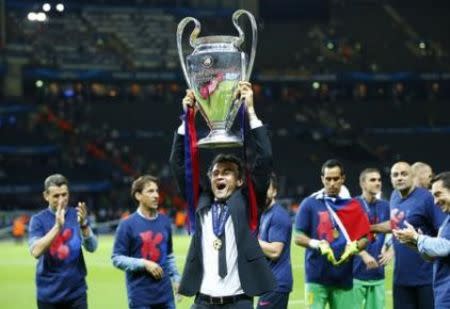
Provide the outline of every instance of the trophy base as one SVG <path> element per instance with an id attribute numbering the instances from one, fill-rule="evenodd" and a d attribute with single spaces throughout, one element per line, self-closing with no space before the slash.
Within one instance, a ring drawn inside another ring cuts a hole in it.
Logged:
<path id="1" fill-rule="evenodd" d="M 205 148 L 209 149 L 218 148 L 222 148 L 243 147 L 243 140 L 238 136 L 231 134 L 224 130 L 216 130 L 218 131 L 213 131 L 206 137 L 198 141 L 197 144 L 199 148 Z"/>

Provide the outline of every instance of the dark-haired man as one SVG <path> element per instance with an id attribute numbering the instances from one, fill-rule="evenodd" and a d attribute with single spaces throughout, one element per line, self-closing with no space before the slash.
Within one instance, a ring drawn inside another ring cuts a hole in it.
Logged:
<path id="1" fill-rule="evenodd" d="M 363 207 L 357 199 L 353 199 L 349 196 L 341 196 L 340 192 L 345 180 L 345 172 L 342 163 L 334 159 L 326 161 L 322 166 L 321 177 L 324 189 L 303 200 L 295 219 L 295 228 L 297 232 L 295 239 L 296 244 L 305 248 L 306 304 L 308 308 L 319 309 L 326 308 L 327 302 L 331 308 L 357 308 L 352 289 L 353 283 L 353 256 L 367 245 L 367 237 L 369 233 L 369 223 L 367 215 L 363 212 Z"/>
<path id="2" fill-rule="evenodd" d="M 450 217 L 450 172 L 443 172 L 435 177 L 431 183 L 433 188 L 431 188 L 435 203 L 441 207 L 442 211 L 446 214 L 446 218 L 440 228 L 437 237 L 432 237 L 421 234 L 411 225 L 407 223 L 405 229 L 397 229 L 393 231 L 394 234 L 401 243 L 414 244 L 420 253 L 427 258 L 434 260 L 433 281 L 434 300 L 435 308 L 450 308 Z"/>
<path id="3" fill-rule="evenodd" d="M 191 296 L 196 295 L 195 302 L 191 308 L 231 308 L 242 309 L 253 308 L 253 297 L 275 289 L 275 280 L 256 238 L 248 225 L 248 192 L 244 177 L 243 164 L 236 156 L 220 153 L 212 162 L 208 171 L 209 181 L 209 188 L 201 188 L 195 215 L 196 228 L 192 238 L 179 289 L 180 294 Z M 250 143 L 254 148 L 250 160 L 251 174 L 258 200 L 264 199 L 269 185 L 269 179 L 272 168 L 272 148 L 266 129 L 256 115 L 253 103 L 253 92 L 249 82 L 240 82 L 239 87 L 240 99 L 245 101 L 246 112 L 250 122 Z M 182 194 L 185 195 L 184 124 L 182 124 L 175 135 L 170 161 L 171 166 Z M 188 90 L 182 105 L 194 107 L 195 99 L 193 92 Z"/>
<path id="4" fill-rule="evenodd" d="M 159 191 L 157 178 L 150 175 L 145 175 L 136 179 L 132 184 L 131 195 L 138 205 L 136 212 L 132 214 L 121 222 L 117 228 L 112 257 L 113 265 L 126 272 L 126 282 L 129 308 L 135 309 L 169 309 L 174 308 L 174 300 L 170 278 L 173 280 L 176 292 L 179 281 L 179 275 L 176 269 L 172 243 L 171 221 L 167 216 L 158 213 Z"/>
<path id="5" fill-rule="evenodd" d="M 272 174 L 270 180 L 270 185 L 267 192 L 265 209 L 261 217 L 259 231 L 259 242 L 262 249 L 277 280 L 277 287 L 274 291 L 261 295 L 258 301 L 257 309 L 286 309 L 288 305 L 289 295 L 292 290 L 293 281 L 290 254 L 290 249 L 292 229 L 292 224 L 291 219 L 287 211 L 281 205 L 276 202 L 278 183 L 276 175 Z"/>
<path id="6" fill-rule="evenodd" d="M 43 196 L 49 205 L 46 209 L 32 216 L 29 228 L 29 244 L 31 255 L 38 259 L 36 273 L 37 301 L 39 309 L 55 309 L 60 308 L 83 309 L 87 308 L 87 301 L 86 268 L 81 247 L 83 246 L 88 252 L 94 252 L 97 247 L 97 240 L 90 227 L 87 220 L 87 208 L 84 202 L 79 202 L 77 207 L 68 207 L 69 199 L 69 182 L 63 175 L 53 174 L 45 179 Z"/>

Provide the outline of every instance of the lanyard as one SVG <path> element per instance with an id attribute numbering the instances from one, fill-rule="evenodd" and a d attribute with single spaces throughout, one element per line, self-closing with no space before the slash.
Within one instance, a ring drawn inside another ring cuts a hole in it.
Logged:
<path id="1" fill-rule="evenodd" d="M 366 211 L 369 218 L 369 220 L 371 224 L 375 224 L 378 218 L 377 211 L 377 206 L 373 207 L 374 211 L 374 220 L 370 220 L 371 218 L 370 208 L 369 205 L 363 196 L 362 194 L 360 197 L 360 199 Z M 372 222 L 373 221 L 375 222 Z"/>
<path id="2" fill-rule="evenodd" d="M 225 224 L 230 214 L 229 211 L 228 206 L 225 204 L 218 204 L 216 203 L 212 205 L 212 217 L 213 231 L 215 235 L 219 238 L 224 232 L 225 228 Z M 219 215 L 219 208 L 223 208 L 222 209 Z M 222 205 L 222 207 L 219 206 Z"/>

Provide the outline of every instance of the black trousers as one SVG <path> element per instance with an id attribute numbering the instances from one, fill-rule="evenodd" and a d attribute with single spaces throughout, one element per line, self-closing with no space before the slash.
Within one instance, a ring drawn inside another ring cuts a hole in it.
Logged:
<path id="1" fill-rule="evenodd" d="M 37 301 L 38 309 L 86 309 L 88 308 L 87 301 L 87 297 L 86 292 L 79 297 L 73 300 L 65 302 L 55 303 L 49 303 L 43 302 L 39 300 Z"/>
<path id="2" fill-rule="evenodd" d="M 434 296 L 433 292 L 432 285 L 415 286 L 406 286 L 394 285 L 393 293 L 393 297 L 394 309 L 415 309 L 434 308 Z"/>

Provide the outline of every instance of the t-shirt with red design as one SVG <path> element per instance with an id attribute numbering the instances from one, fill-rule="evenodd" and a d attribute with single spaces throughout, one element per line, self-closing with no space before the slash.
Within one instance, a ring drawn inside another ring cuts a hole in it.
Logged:
<path id="1" fill-rule="evenodd" d="M 116 237 L 113 250 L 113 256 L 125 256 L 134 258 L 150 260 L 158 264 L 162 267 L 165 274 L 161 280 L 154 279 L 149 273 L 144 270 L 136 272 L 126 272 L 126 283 L 130 307 L 148 306 L 152 304 L 168 303 L 173 297 L 172 288 L 166 261 L 168 255 L 172 253 L 172 247 L 171 226 L 169 218 L 167 216 L 160 214 L 154 219 L 147 219 L 135 212 L 127 218 L 120 222 L 116 232 Z"/>
<path id="2" fill-rule="evenodd" d="M 51 303 L 55 303 L 75 299 L 85 293 L 87 288 L 85 280 L 86 272 L 85 264 L 81 248 L 82 244 L 81 233 L 75 208 L 68 206 L 65 216 L 65 223 L 61 231 L 53 241 L 49 249 L 44 254 L 40 256 L 37 264 L 36 273 L 37 297 L 40 301 Z M 46 235 L 50 229 L 52 229 L 55 223 L 55 214 L 48 208 L 31 217 L 29 232 L 30 243 Z"/>
<path id="3" fill-rule="evenodd" d="M 342 232 L 334 221 L 323 199 L 319 199 L 315 197 L 307 197 L 301 204 L 295 219 L 295 228 L 297 232 L 301 232 L 313 239 L 328 240 L 336 258 L 338 260 L 344 251 L 346 244 L 346 240 Z M 335 266 L 328 261 L 326 257 L 321 255 L 320 251 L 315 249 L 306 248 L 305 253 L 305 274 L 307 283 L 316 283 L 339 288 L 348 289 L 352 287 L 353 278 L 352 271 L 353 271 L 352 258 L 347 262 L 339 266 Z M 353 200 L 348 200 L 348 202 L 358 202 Z"/>

